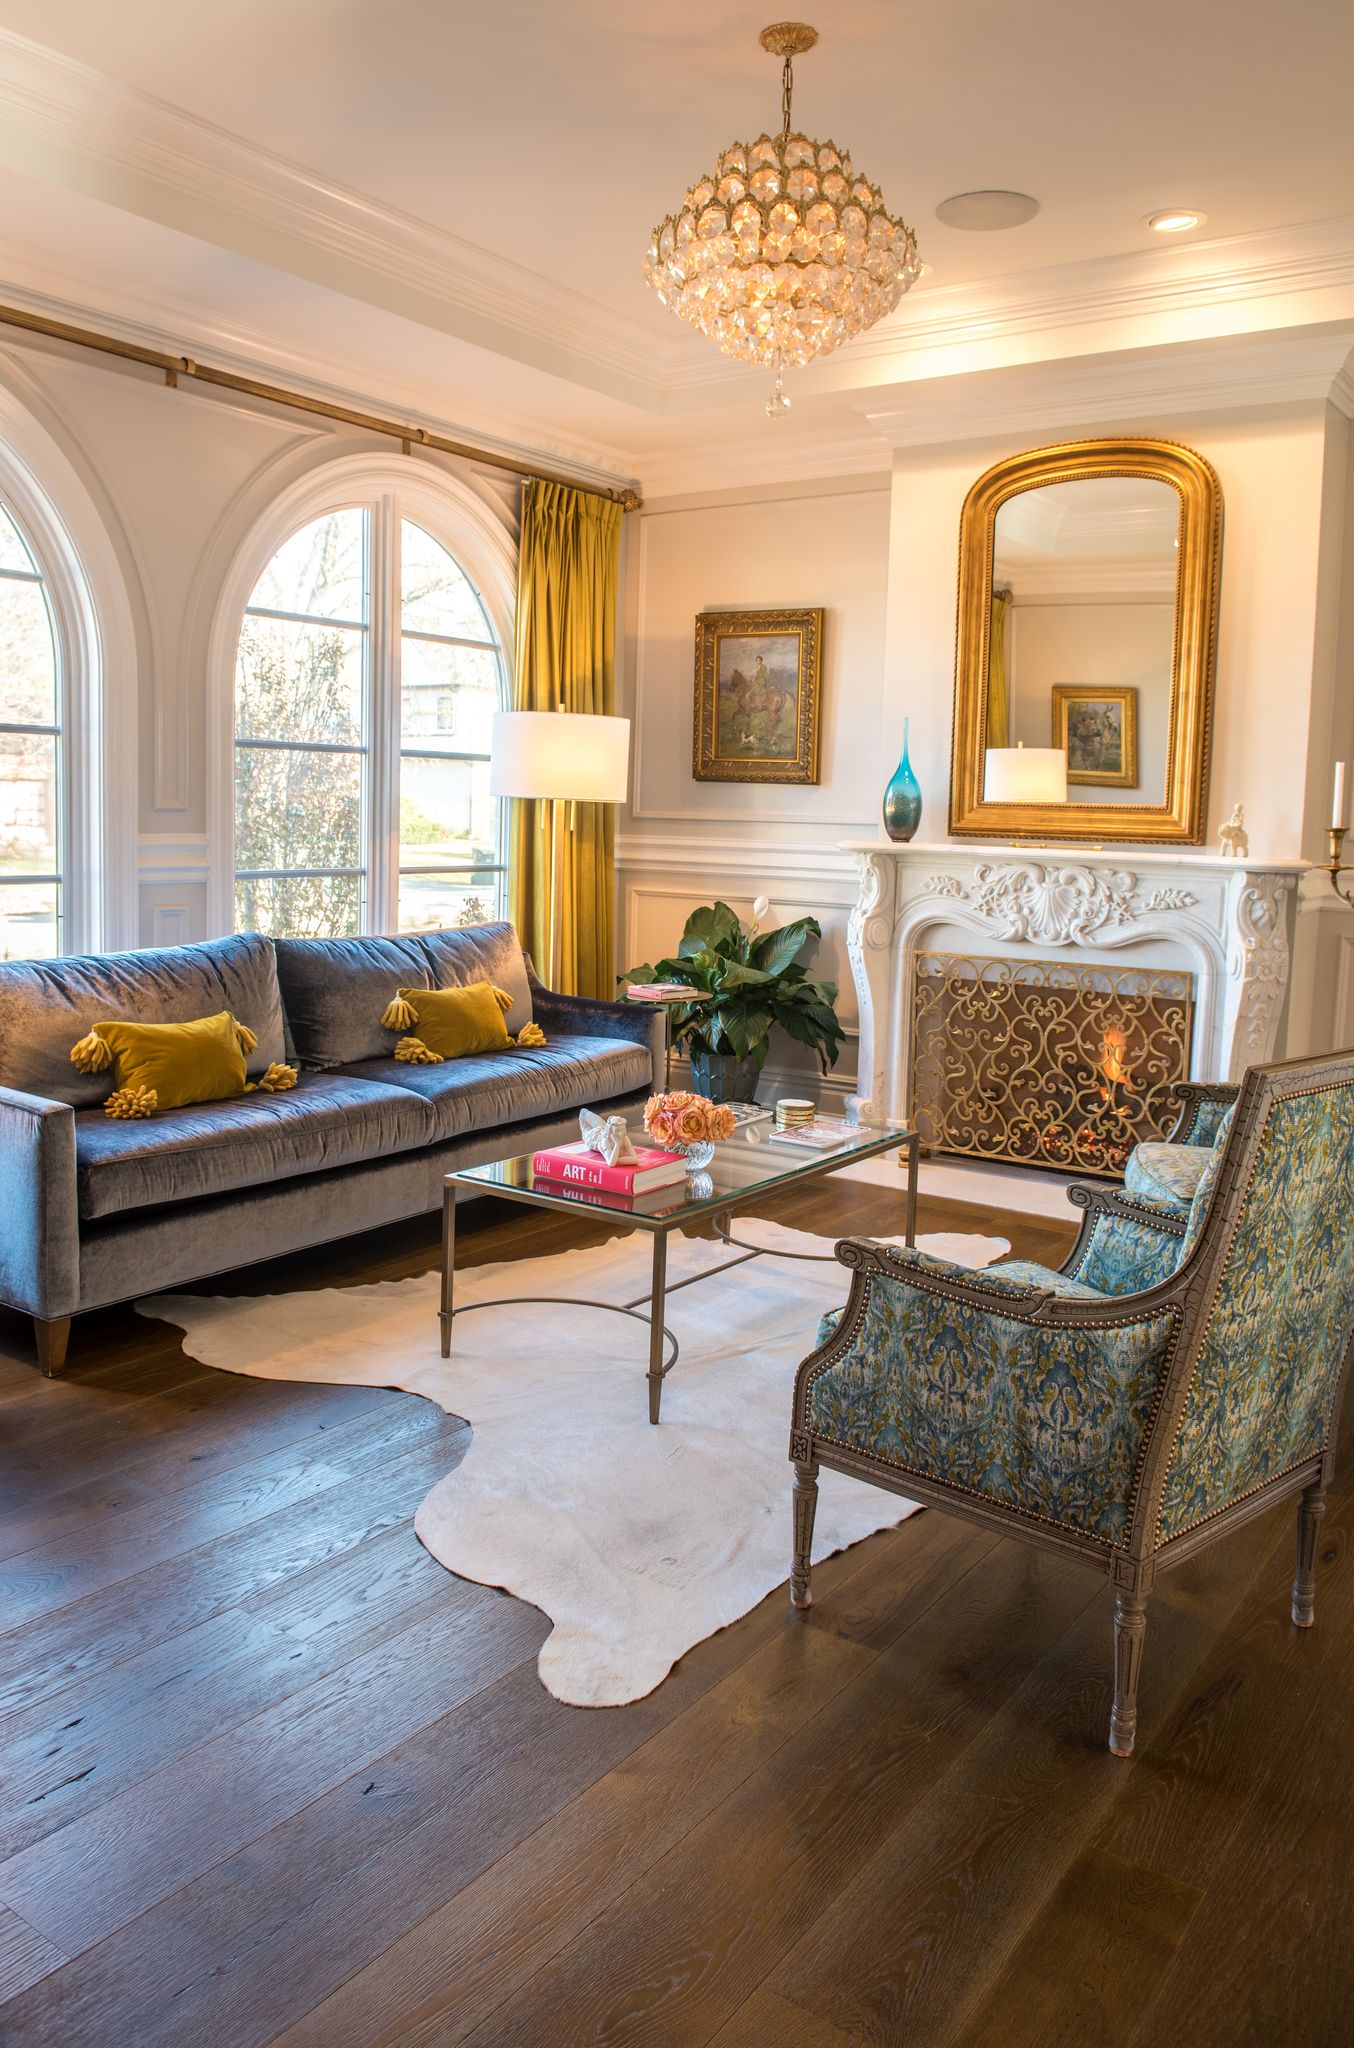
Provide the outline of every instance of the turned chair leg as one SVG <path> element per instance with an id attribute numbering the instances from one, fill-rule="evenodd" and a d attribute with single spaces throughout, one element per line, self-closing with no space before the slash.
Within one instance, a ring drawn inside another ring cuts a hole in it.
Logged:
<path id="1" fill-rule="evenodd" d="M 816 1463 L 796 1461 L 794 1469 L 793 1503 L 794 1545 L 792 1570 L 790 1582 L 792 1607 L 806 1610 L 812 1603 L 810 1579 L 812 1543 L 818 1492 L 818 1469 Z"/>
<path id="2" fill-rule="evenodd" d="M 1297 1560 L 1292 1592 L 1292 1620 L 1300 1629 L 1314 1626 L 1315 1568 L 1320 1529 L 1326 1508 L 1324 1484 L 1318 1482 L 1305 1489 L 1300 1498 L 1297 1532 Z"/>
<path id="3" fill-rule="evenodd" d="M 1135 1744 L 1137 1717 L 1137 1695 L 1146 1623 L 1145 1601 L 1135 1594 L 1120 1589 L 1115 1595 L 1114 1694 L 1110 1726 L 1109 1747 L 1114 1756 L 1131 1756 Z"/>
<path id="4" fill-rule="evenodd" d="M 60 1374 L 65 1366 L 71 1328 L 71 1317 L 48 1322 L 35 1317 L 33 1322 L 38 1360 L 44 1377 L 54 1377 Z"/>

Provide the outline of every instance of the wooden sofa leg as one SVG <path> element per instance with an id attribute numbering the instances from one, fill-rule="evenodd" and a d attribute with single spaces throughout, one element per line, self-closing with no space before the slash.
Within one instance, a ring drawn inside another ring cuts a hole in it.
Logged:
<path id="1" fill-rule="evenodd" d="M 796 1461 L 794 1469 L 793 1505 L 794 1541 L 792 1570 L 790 1583 L 792 1607 L 806 1610 L 812 1603 L 810 1579 L 812 1543 L 818 1492 L 818 1468 L 814 1461 Z"/>
<path id="2" fill-rule="evenodd" d="M 1300 1500 L 1297 1533 L 1297 1560 L 1292 1592 L 1292 1620 L 1300 1629 L 1314 1626 L 1315 1567 L 1320 1530 L 1326 1507 L 1324 1484 L 1317 1483 L 1303 1490 Z"/>
<path id="3" fill-rule="evenodd" d="M 1137 1694 L 1146 1624 L 1145 1601 L 1135 1594 L 1120 1589 L 1115 1596 L 1114 1694 L 1108 1747 L 1115 1756 L 1126 1757 L 1132 1755 L 1135 1743 L 1137 1715 Z"/>
<path id="4" fill-rule="evenodd" d="M 50 1378 L 61 1374 L 65 1366 L 71 1329 L 71 1317 L 46 1322 L 34 1316 L 33 1321 L 38 1359 L 43 1375 Z"/>

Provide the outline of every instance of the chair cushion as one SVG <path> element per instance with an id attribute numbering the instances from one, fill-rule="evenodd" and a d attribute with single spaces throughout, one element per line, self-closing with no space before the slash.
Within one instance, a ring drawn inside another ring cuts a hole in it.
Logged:
<path id="1" fill-rule="evenodd" d="M 1064 1298 L 1103 1301 L 1109 1298 L 1102 1292 L 1058 1271 L 1029 1260 L 1007 1260 L 987 1269 L 988 1273 L 1044 1290 Z"/>
<path id="2" fill-rule="evenodd" d="M 92 1109 L 75 1116 L 78 1214 L 91 1220 L 141 1208 L 191 1200 L 422 1147 L 431 1140 L 433 1120 L 424 1102 L 407 1090 L 336 1075 L 302 1075 L 294 1091 L 172 1109 L 148 1121 L 117 1122 Z"/>
<path id="3" fill-rule="evenodd" d="M 444 989 L 484 980 L 507 991 L 512 1000 L 505 1017 L 506 1030 L 514 1037 L 534 1016 L 525 958 L 514 927 L 505 921 L 490 924 L 419 934 L 419 940 L 430 972 L 431 986 Z"/>
<path id="4" fill-rule="evenodd" d="M 1201 1177 L 1214 1151 L 1213 1145 L 1180 1144 L 1165 1142 L 1144 1142 L 1136 1146 L 1130 1154 L 1124 1169 L 1124 1189 L 1127 1194 L 1136 1195 L 1179 1212 L 1187 1212 Z"/>
<path id="5" fill-rule="evenodd" d="M 391 1059 L 371 1061 L 343 1070 L 353 1075 L 417 1093 L 432 1111 L 435 1138 L 443 1140 L 502 1125 L 508 1126 L 651 1089 L 652 1061 L 649 1047 L 630 1041 L 592 1036 L 557 1034 L 544 1047 L 515 1049 L 497 1054 L 474 1055 L 435 1066 L 408 1065 Z M 505 1139 L 503 1152 L 511 1152 L 511 1142 Z"/>
<path id="6" fill-rule="evenodd" d="M 390 1033 L 382 1028 L 380 1018 L 400 985 L 426 987 L 431 982 L 428 961 L 417 938 L 366 937 L 345 939 L 277 939 L 277 972 L 291 1043 L 297 1059 L 305 1066 L 323 1071 L 389 1055 L 392 1048 Z"/>
<path id="7" fill-rule="evenodd" d="M 199 944 L 139 952 L 0 963 L 0 1084 L 79 1108 L 103 1102 L 114 1087 L 110 1071 L 83 1074 L 69 1061 L 70 1048 L 99 1023 L 121 1020 L 149 1023 L 184 1022 L 227 1010 L 256 1033 L 257 1045 L 246 1066 L 252 1080 L 286 1057 L 282 1009 L 272 940 L 252 933 Z"/>

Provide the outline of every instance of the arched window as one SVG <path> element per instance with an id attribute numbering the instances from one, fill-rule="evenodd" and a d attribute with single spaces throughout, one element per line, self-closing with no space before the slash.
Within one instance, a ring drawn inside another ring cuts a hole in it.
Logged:
<path id="1" fill-rule="evenodd" d="M 64 745 L 65 707 L 58 638 L 40 562 L 10 510 L 0 500 L 0 958 L 50 957 L 63 951 L 64 867 L 67 846 Z"/>
<path id="2" fill-rule="evenodd" d="M 271 557 L 246 605 L 236 661 L 234 850 L 236 927 L 289 935 L 338 936 L 392 929 L 412 931 L 480 921 L 499 914 L 504 894 L 501 806 L 488 794 L 491 716 L 504 700 L 504 666 L 500 639 L 480 592 L 442 540 L 390 496 L 328 511 L 294 530 Z"/>

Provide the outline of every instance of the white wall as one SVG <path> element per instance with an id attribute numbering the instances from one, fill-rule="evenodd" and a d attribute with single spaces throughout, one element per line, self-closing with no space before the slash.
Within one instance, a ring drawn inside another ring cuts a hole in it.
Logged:
<path id="1" fill-rule="evenodd" d="M 836 842 L 877 831 L 882 791 L 895 762 L 904 716 L 911 718 L 911 757 L 926 800 L 919 841 L 946 842 L 959 520 L 964 497 L 977 476 L 1001 458 L 1073 433 L 1011 433 L 896 451 L 888 497 L 871 480 L 646 504 L 627 564 L 628 686 L 638 721 L 636 804 L 623 826 L 620 884 L 624 945 L 634 959 L 671 947 L 689 908 L 720 893 L 741 910 L 764 888 L 781 914 L 812 910 L 825 925 L 822 965 L 843 984 L 842 1015 L 856 1021 L 843 935 L 854 881 Z M 1307 795 L 1310 758 L 1315 785 L 1327 775 L 1332 730 L 1344 732 L 1354 773 L 1354 618 L 1343 454 L 1346 422 L 1316 401 L 1200 415 L 1068 421 L 1079 435 L 1124 432 L 1182 440 L 1210 459 L 1221 479 L 1225 519 L 1207 842 L 1241 799 L 1256 855 L 1325 857 Z M 694 784 L 689 769 L 694 614 L 704 607 L 820 602 L 829 606 L 823 784 L 813 791 Z M 1332 1042 L 1333 969 L 1323 967 L 1322 1017 L 1293 1024 L 1294 1049 L 1304 1033 Z M 1321 958 L 1335 959 L 1337 921 L 1354 935 L 1354 918 L 1330 915 Z M 833 1081 L 853 1085 L 854 1041 Z M 799 1063 L 779 1047 L 772 1060 L 791 1074 Z"/>
<path id="2" fill-rule="evenodd" d="M 620 943 L 624 966 L 673 950 L 689 909 L 719 896 L 746 914 L 757 894 L 769 895 L 777 920 L 814 914 L 825 929 L 816 970 L 841 986 L 840 1014 L 853 1027 L 856 1009 L 845 945 L 846 917 L 854 897 L 854 864 L 837 850 L 839 841 L 877 826 L 883 790 L 901 751 L 902 719 L 885 714 L 884 647 L 889 511 L 888 478 L 883 476 L 648 503 L 627 525 L 623 700 L 636 722 L 633 795 L 619 832 Z M 788 787 L 697 782 L 691 773 L 695 618 L 704 609 L 824 606 L 820 783 Z M 787 1071 L 805 1072 L 804 1060 L 782 1045 L 774 1056 Z M 854 1048 L 843 1055 L 843 1072 L 854 1069 Z"/>

